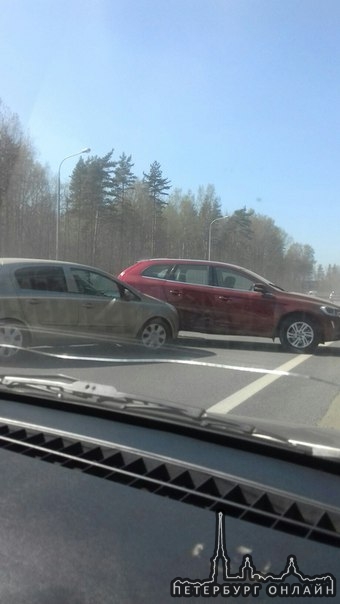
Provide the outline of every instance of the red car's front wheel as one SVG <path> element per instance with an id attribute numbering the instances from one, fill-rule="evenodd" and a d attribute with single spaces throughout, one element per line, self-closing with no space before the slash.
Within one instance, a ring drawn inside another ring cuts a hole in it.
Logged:
<path id="1" fill-rule="evenodd" d="M 300 353 L 307 353 L 314 352 L 320 341 L 320 337 L 318 329 L 314 321 L 309 318 L 294 316 L 296 317 L 287 317 L 281 324 L 279 337 L 283 348 L 291 352 Z"/>

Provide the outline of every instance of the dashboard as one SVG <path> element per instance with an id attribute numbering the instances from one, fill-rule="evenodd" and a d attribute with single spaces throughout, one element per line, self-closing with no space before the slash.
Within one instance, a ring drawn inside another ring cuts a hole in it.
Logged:
<path id="1" fill-rule="evenodd" d="M 275 456 L 272 448 L 242 446 L 238 439 L 220 439 L 140 419 L 71 408 L 48 401 L 16 395 L 3 396 L 0 402 L 0 458 L 2 482 L 0 532 L 0 600 L 10 604 L 34 604 L 65 602 L 69 604 L 172 602 L 176 599 L 210 597 L 217 601 L 237 597 L 269 603 L 274 597 L 313 596 L 314 600 L 336 597 L 336 582 L 339 578 L 340 514 L 340 487 L 336 465 L 299 464 L 282 454 Z M 250 565 L 253 573 L 260 573 L 262 580 L 250 576 Z"/>

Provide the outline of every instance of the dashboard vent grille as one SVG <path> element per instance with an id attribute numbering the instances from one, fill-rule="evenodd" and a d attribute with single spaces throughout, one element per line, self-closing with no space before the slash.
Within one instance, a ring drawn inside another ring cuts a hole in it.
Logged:
<path id="1" fill-rule="evenodd" d="M 101 478 L 148 491 L 152 493 L 216 512 L 221 511 L 226 515 L 332 546 L 340 547 L 340 512 L 336 509 L 321 509 L 319 505 L 287 494 L 216 472 L 209 471 L 135 450 L 125 449 L 119 445 L 101 444 L 91 441 L 74 439 L 66 436 L 5 423 L 0 423 L 0 447 L 15 452 L 73 469 Z"/>

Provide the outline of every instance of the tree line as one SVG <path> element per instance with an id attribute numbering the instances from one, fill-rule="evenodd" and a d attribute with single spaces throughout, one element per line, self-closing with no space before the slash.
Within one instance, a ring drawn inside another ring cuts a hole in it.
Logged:
<path id="1" fill-rule="evenodd" d="M 213 185 L 200 186 L 196 192 L 173 188 L 170 179 L 164 176 L 160 163 L 155 161 L 139 176 L 134 174 L 132 156 L 122 153 L 116 160 L 113 149 L 102 157 L 96 156 L 80 157 L 72 173 L 69 183 L 61 183 L 61 208 L 59 230 L 59 258 L 98 266 L 114 274 L 141 258 L 154 257 L 194 258 L 207 259 L 210 251 L 211 259 L 239 264 L 260 274 L 287 289 L 298 291 L 317 289 L 324 293 L 340 289 L 340 268 L 337 264 L 326 267 L 317 264 L 312 245 L 296 243 L 270 218 L 244 206 L 234 212 L 222 211 L 222 205 Z M 18 117 L 0 102 L 0 256 L 5 257 L 18 257 L 55 258 L 56 238 L 57 179 L 48 166 L 38 162 L 32 141 L 24 134 Z"/>

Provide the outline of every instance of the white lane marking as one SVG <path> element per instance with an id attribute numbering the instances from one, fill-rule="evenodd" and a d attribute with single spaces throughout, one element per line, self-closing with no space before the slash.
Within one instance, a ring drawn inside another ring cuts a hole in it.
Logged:
<path id="1" fill-rule="evenodd" d="M 231 370 L 236 371 L 249 373 L 272 374 L 279 377 L 286 376 L 294 376 L 294 374 L 277 369 L 273 369 L 252 367 L 231 365 L 220 363 L 215 363 L 192 360 L 148 357 L 144 358 L 140 357 L 135 358 L 105 357 L 72 355 L 65 353 L 48 353 L 39 349 L 43 347 L 36 347 L 25 349 L 28 353 L 32 353 L 41 356 L 58 359 L 85 361 L 125 364 L 168 364 L 185 365 L 210 368 Z M 309 379 L 308 376 L 297 375 L 297 377 Z M 15 346 L 7 345 L 7 348 L 16 348 Z"/>
<path id="2" fill-rule="evenodd" d="M 319 427 L 320 426 L 337 430 L 340 430 L 340 393 L 334 399 L 328 409 L 325 415 L 321 419 L 318 423 Z"/>
<path id="3" fill-rule="evenodd" d="M 284 375 L 292 369 L 314 356 L 312 355 L 299 355 L 282 365 L 276 370 L 276 374 L 271 373 L 267 374 L 222 400 L 208 408 L 206 412 L 217 414 L 226 414 L 239 405 Z"/>

